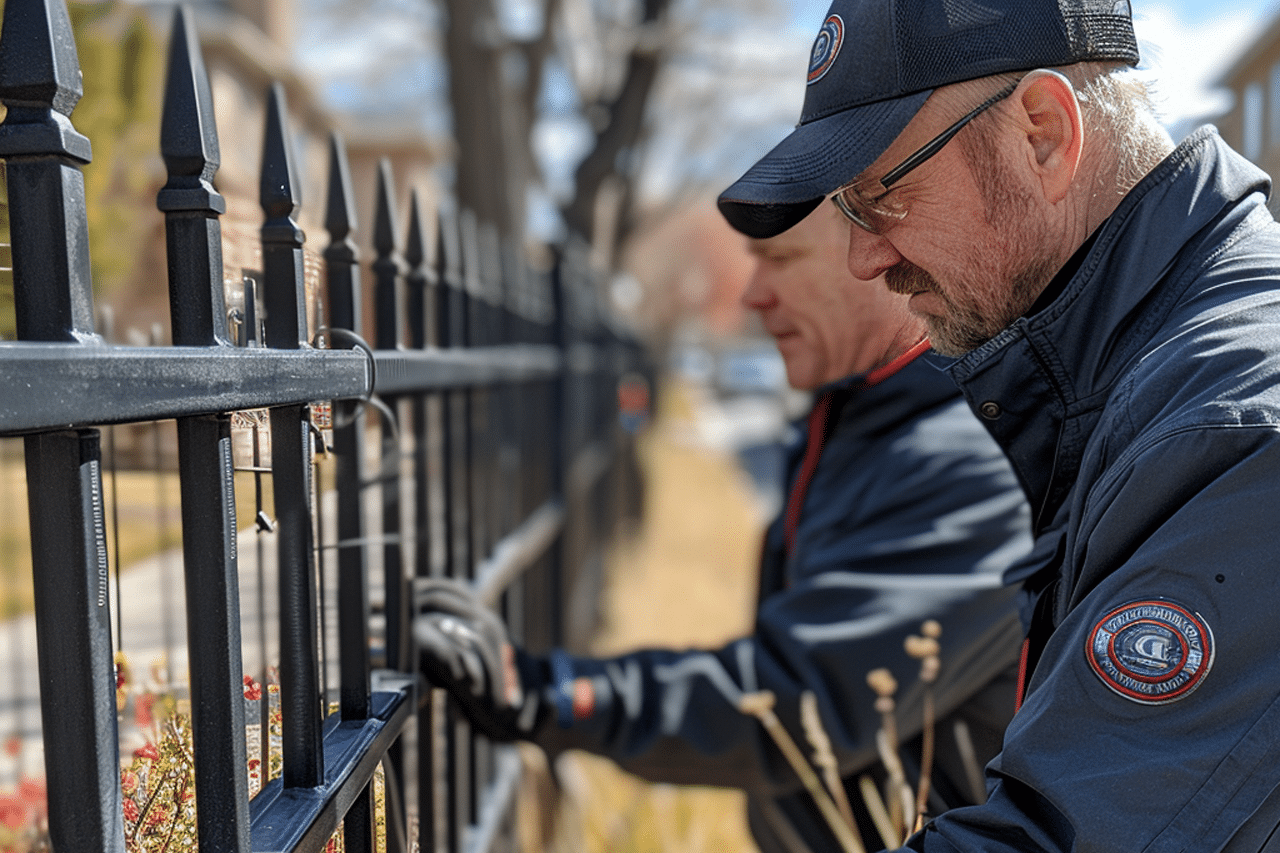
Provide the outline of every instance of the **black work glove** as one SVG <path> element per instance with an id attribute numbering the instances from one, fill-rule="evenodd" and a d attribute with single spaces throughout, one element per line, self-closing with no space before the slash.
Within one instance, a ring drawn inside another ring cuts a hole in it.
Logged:
<path id="1" fill-rule="evenodd" d="M 413 628 L 422 673 L 432 685 L 443 688 L 453 697 L 473 726 L 495 741 L 530 739 L 539 726 L 555 712 L 543 693 L 551 682 L 548 662 L 528 654 L 511 643 L 502 621 L 478 599 L 469 586 L 451 579 L 429 579 L 415 588 L 415 615 Z"/>

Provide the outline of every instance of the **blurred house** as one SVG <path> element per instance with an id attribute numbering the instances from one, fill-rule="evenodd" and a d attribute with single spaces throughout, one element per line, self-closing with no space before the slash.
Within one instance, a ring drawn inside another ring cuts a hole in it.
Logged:
<path id="1" fill-rule="evenodd" d="M 1221 77 L 1220 84 L 1233 93 L 1233 104 L 1230 110 L 1216 121 L 1223 138 L 1234 148 L 1273 176 L 1280 175 L 1280 15 L 1276 15 L 1233 65 Z M 1280 196 L 1273 193 L 1269 204 L 1273 214 L 1280 213 Z"/>
<path id="2" fill-rule="evenodd" d="M 305 234 L 305 276 L 309 297 L 321 292 L 321 255 L 329 239 L 323 226 L 330 168 L 329 137 L 335 130 L 346 142 L 355 197 L 357 228 L 353 235 L 364 264 L 373 259 L 372 234 L 378 159 L 385 157 L 390 161 L 398 210 L 401 248 L 407 223 L 410 192 L 416 189 L 429 217 L 441 195 L 435 172 L 445 153 L 441 142 L 394 127 L 350 123 L 329 107 L 293 63 L 296 18 L 301 12 L 294 0 L 199 0 L 191 5 L 212 89 L 221 163 L 213 183 L 226 200 L 227 210 L 221 219 L 225 276 L 229 307 L 242 302 L 245 277 L 261 269 L 259 234 L 263 216 L 259 201 L 259 176 L 267 98 L 273 82 L 280 81 L 289 113 L 288 125 L 294 148 L 294 166 L 300 186 L 301 204 L 293 216 Z M 154 223 L 147 257 L 140 259 L 134 278 L 140 287 L 109 296 L 119 315 L 150 334 L 152 324 L 169 325 L 163 287 L 157 289 L 153 273 L 165 269 L 162 219 L 154 209 L 155 192 L 166 178 L 159 156 L 157 126 L 149 168 L 154 185 L 137 194 L 138 213 Z M 175 6 L 170 3 L 147 4 L 147 17 L 162 42 L 166 41 Z M 371 285 L 365 280 L 366 317 L 372 316 Z M 434 237 L 434 218 L 428 221 L 429 234 Z M 125 339 L 127 329 L 117 329 L 118 337 Z M 322 304 L 315 297 L 308 304 Z"/>
<path id="3" fill-rule="evenodd" d="M 304 233 L 304 275 L 311 333 L 325 324 L 323 252 L 330 239 L 324 227 L 330 168 L 330 135 L 336 131 L 347 145 L 357 226 L 352 234 L 365 270 L 376 255 L 372 244 L 379 160 L 389 161 L 398 216 L 397 241 L 403 251 L 411 192 L 418 192 L 429 246 L 435 238 L 434 210 L 442 195 L 436 170 L 447 153 L 443 142 L 397 127 L 350 122 L 326 105 L 314 87 L 293 65 L 295 21 L 301 12 L 294 0 L 196 0 L 191 6 L 212 91 L 221 162 L 213 182 L 227 203 L 220 221 L 227 309 L 236 319 L 252 315 L 244 307 L 262 268 L 259 174 L 268 95 L 277 80 L 284 93 L 301 204 L 293 216 Z M 150 3 L 142 8 L 117 0 L 105 4 L 84 5 L 77 38 L 85 80 L 85 95 L 70 118 L 94 145 L 94 162 L 84 168 L 91 198 L 90 246 L 94 259 L 111 258 L 112 247 L 132 247 L 110 267 L 94 268 L 95 290 L 104 309 L 99 331 L 113 341 L 143 344 L 169 341 L 164 222 L 155 206 L 156 194 L 168 179 L 159 150 L 159 101 L 163 92 L 164 57 L 176 7 L 171 3 Z M 135 33 L 145 28 L 134 80 L 125 76 L 106 85 L 90 78 L 110 70 L 98 58 L 118 51 L 120 34 Z M 106 110 L 101 102 L 128 96 L 128 87 L 141 91 L 133 99 L 150 102 L 148 110 L 134 110 L 131 147 L 122 147 L 117 126 L 98 119 Z M 117 438 L 121 464 L 155 464 L 150 429 L 119 428 Z M 367 270 L 362 277 L 366 339 L 373 340 L 373 280 Z M 174 460 L 171 436 L 162 457 Z M 108 215 L 123 221 L 98 222 L 93 217 Z M 262 317 L 260 294 L 255 315 Z"/>

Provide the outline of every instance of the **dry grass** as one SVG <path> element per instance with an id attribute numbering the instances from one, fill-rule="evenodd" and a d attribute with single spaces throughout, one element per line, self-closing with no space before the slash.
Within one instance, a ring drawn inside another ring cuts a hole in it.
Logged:
<path id="1" fill-rule="evenodd" d="M 646 646 L 679 647 L 713 647 L 750 630 L 761 524 L 744 481 L 731 459 L 682 440 L 692 413 L 685 388 L 669 386 L 654 426 L 645 435 L 641 448 L 648 489 L 644 525 L 635 540 L 619 545 L 610 561 L 603 604 L 603 625 L 593 645 L 595 654 L 610 654 Z M 548 849 L 604 853 L 725 853 L 749 853 L 756 849 L 745 827 L 742 793 L 719 789 L 650 785 L 617 769 L 609 760 L 574 753 L 564 758 L 564 776 L 572 800 L 562 828 L 562 838 Z"/>

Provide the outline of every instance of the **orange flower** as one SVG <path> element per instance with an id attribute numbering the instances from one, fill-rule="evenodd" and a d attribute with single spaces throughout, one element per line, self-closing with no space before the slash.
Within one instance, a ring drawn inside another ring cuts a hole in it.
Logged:
<path id="1" fill-rule="evenodd" d="M 133 751 L 134 758 L 145 759 L 153 761 L 159 760 L 159 753 L 156 747 L 153 743 L 148 742 L 143 746 Z"/>
<path id="2" fill-rule="evenodd" d="M 135 722 L 141 728 L 149 728 L 154 722 L 154 717 L 152 713 L 157 697 L 151 693 L 145 693 L 138 696 L 135 703 Z"/>
<path id="3" fill-rule="evenodd" d="M 126 798 L 123 802 L 124 819 L 130 823 L 136 823 L 140 815 L 139 809 L 135 801 L 131 798 Z"/>
<path id="4" fill-rule="evenodd" d="M 245 699 L 252 701 L 260 700 L 262 696 L 262 690 L 260 685 L 250 675 L 245 675 L 243 680 L 244 682 L 244 695 Z"/>
<path id="5" fill-rule="evenodd" d="M 10 795 L 0 795 L 0 824 L 13 830 L 21 829 L 26 822 L 28 812 L 22 801 L 18 797 Z"/>
<path id="6" fill-rule="evenodd" d="M 126 769 L 121 772 L 121 785 L 122 793 L 126 796 L 132 796 L 138 789 L 140 782 L 138 774 L 130 770 Z"/>
<path id="7" fill-rule="evenodd" d="M 24 778 L 19 781 L 18 795 L 26 802 L 38 805 L 41 809 L 45 808 L 47 796 L 46 786 L 43 780 L 28 778 Z"/>

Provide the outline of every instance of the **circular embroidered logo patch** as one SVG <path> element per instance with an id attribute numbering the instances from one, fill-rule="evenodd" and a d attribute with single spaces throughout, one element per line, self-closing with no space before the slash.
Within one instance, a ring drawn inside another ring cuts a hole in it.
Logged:
<path id="1" fill-rule="evenodd" d="M 832 66 L 838 54 L 843 41 L 844 25 L 840 15 L 832 14 L 826 20 L 822 26 L 812 48 L 807 83 L 811 84 L 822 78 Z"/>
<path id="2" fill-rule="evenodd" d="M 1129 603 L 1112 611 L 1096 624 L 1090 635 L 1087 656 L 1092 669 L 1111 690 L 1128 699 L 1144 704 L 1164 704 L 1184 697 L 1197 688 L 1211 668 L 1214 654 L 1212 632 L 1199 615 L 1177 604 L 1162 600 L 1148 600 Z"/>

